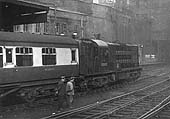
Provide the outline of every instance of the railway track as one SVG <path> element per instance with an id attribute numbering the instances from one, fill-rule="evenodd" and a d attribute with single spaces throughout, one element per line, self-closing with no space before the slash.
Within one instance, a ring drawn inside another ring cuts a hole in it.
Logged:
<path id="1" fill-rule="evenodd" d="M 133 85 L 130 87 L 135 87 L 133 89 L 127 90 L 127 92 L 138 89 L 140 87 L 142 87 L 150 85 L 152 83 L 158 82 L 160 79 L 161 77 L 161 81 L 165 80 L 168 77 L 169 73 L 170 72 L 165 73 L 167 74 L 163 73 L 162 74 L 162 69 L 160 69 L 156 71 L 157 73 L 157 75 L 149 75 L 143 76 L 134 82 L 133 80 L 131 81 L 124 82 L 124 81 L 120 84 L 116 84 L 113 86 L 106 89 L 100 89 L 94 90 L 88 93 L 88 92 L 83 93 L 85 94 L 76 95 L 79 96 L 85 97 L 84 96 L 103 92 L 103 93 L 107 91 L 114 91 L 120 89 L 122 89 L 124 87 L 129 87 L 128 85 Z M 50 100 L 52 99 L 46 100 L 46 98 L 44 102 L 44 100 L 40 101 L 38 101 L 34 103 L 30 106 L 29 104 L 23 104 L 17 105 L 6 107 L 1 107 L 0 112 L 2 112 L 4 116 L 5 112 L 6 113 L 17 111 L 17 110 L 23 112 L 20 110 L 32 110 L 30 109 L 42 110 L 46 109 L 45 107 L 49 105 L 50 109 L 52 107 L 56 107 L 57 105 L 56 101 Z M 58 114 L 56 114 L 62 116 L 63 114 L 74 113 L 82 111 L 89 108 L 94 108 L 96 106 L 100 105 L 100 104 L 105 101 L 100 101 L 102 102 L 97 102 L 94 104 L 88 105 L 80 108 L 65 112 Z M 143 80 L 147 80 L 147 84 L 146 81 Z M 44 115 L 48 115 L 50 114 L 46 114 Z M 123 90 L 124 94 L 126 91 L 124 92 Z M 155 74 L 155 72 L 153 73 Z M 54 116 L 53 114 L 52 116 Z M 41 117 L 43 117 L 42 115 Z M 158 81 L 155 81 L 156 80 Z M 51 116 L 50 117 L 51 119 Z"/>
<path id="2" fill-rule="evenodd" d="M 170 87 L 166 88 L 163 89 L 163 90 L 155 92 L 150 95 L 147 95 L 133 102 L 128 104 L 128 105 L 123 106 L 120 108 L 116 110 L 111 111 L 103 114 L 97 117 L 94 118 L 97 119 L 112 119 L 116 118 L 123 119 L 136 119 L 140 118 L 141 119 L 140 117 L 144 114 L 153 109 L 158 104 L 163 100 L 170 95 Z"/>
<path id="3" fill-rule="evenodd" d="M 21 108 L 25 109 L 34 108 L 41 107 L 43 105 L 53 105 L 57 103 L 53 100 L 55 99 L 45 99 L 40 101 L 38 100 L 36 101 L 31 104 L 27 103 L 16 104 L 12 105 L 5 106 L 1 106 L 0 111 L 1 112 L 6 112 L 15 110 L 19 109 L 23 109 Z M 77 92 L 75 96 L 78 97 L 88 95 L 90 95 L 95 93 L 104 92 L 109 90 L 113 90 L 121 87 L 125 87 L 124 86 L 129 84 L 131 82 L 122 82 L 120 86 L 120 84 L 115 84 L 114 86 L 106 88 L 101 88 L 97 89 L 87 92 Z M 153 76 L 145 76 L 139 79 L 140 80 L 149 78 L 153 78 Z"/>
<path id="4" fill-rule="evenodd" d="M 169 96 L 165 99 L 154 108 L 140 117 L 139 119 L 170 119 L 170 96 Z"/>
<path id="5" fill-rule="evenodd" d="M 116 118 L 121 119 L 125 118 L 123 119 L 135 119 L 139 117 L 143 114 L 148 111 L 154 107 L 160 102 L 170 95 L 170 90 L 169 92 L 170 87 L 169 86 L 170 82 L 168 78 L 166 81 L 163 81 L 158 83 L 129 93 L 113 98 L 93 104 L 83 107 L 79 108 L 69 111 L 52 115 L 47 117 L 41 118 L 44 119 L 89 119 L 114 119 Z"/>

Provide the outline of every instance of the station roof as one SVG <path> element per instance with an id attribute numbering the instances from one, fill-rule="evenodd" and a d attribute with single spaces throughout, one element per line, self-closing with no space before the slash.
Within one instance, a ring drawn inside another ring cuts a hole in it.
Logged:
<path id="1" fill-rule="evenodd" d="M 47 14 L 49 10 L 49 7 L 47 5 L 38 3 L 36 2 L 31 2 L 24 0 L 0 0 L 1 9 L 3 25 L 6 26 L 11 25 L 22 24 L 37 23 L 42 22 L 46 22 L 47 20 Z"/>
<path id="2" fill-rule="evenodd" d="M 24 6 L 24 7 L 27 12 L 33 12 L 44 11 L 48 11 L 49 9 L 50 8 L 46 5 L 34 2 L 27 1 L 23 0 L 0 0 L 0 2 L 3 2 L 8 4 L 12 4 L 16 6 L 21 6 L 19 7 L 23 6 Z M 23 11 L 23 8 L 22 11 L 19 12 L 24 12 L 26 11 Z M 33 9 L 28 9 L 28 8 L 32 8 Z"/>

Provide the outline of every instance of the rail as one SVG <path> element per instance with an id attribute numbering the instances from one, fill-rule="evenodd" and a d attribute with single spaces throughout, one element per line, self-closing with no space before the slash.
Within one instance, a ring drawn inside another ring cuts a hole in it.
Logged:
<path id="1" fill-rule="evenodd" d="M 166 88 L 169 87 L 170 81 L 169 83 L 169 78 L 165 80 L 167 81 L 162 81 L 158 83 L 148 86 L 139 90 L 133 91 L 129 93 L 118 96 L 114 98 L 109 99 L 90 105 L 80 108 L 79 108 L 69 111 L 57 114 L 51 115 L 47 117 L 41 118 L 44 119 L 63 119 L 61 118 L 67 119 L 71 118 L 76 119 L 82 118 L 83 119 L 89 119 L 93 118 L 96 119 L 103 118 L 107 118 L 104 116 L 107 116 L 111 114 L 116 111 L 126 107 L 126 106 L 131 105 L 138 102 L 147 97 L 153 94 L 160 92 L 161 89 L 162 91 L 162 88 Z"/>

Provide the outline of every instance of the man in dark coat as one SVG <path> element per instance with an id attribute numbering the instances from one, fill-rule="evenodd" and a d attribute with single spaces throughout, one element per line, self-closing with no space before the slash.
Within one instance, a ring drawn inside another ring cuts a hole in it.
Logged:
<path id="1" fill-rule="evenodd" d="M 64 76 L 62 76 L 60 81 L 58 85 L 58 90 L 57 88 L 58 92 L 58 111 L 59 111 L 63 110 L 64 106 L 64 104 L 66 101 L 66 81 Z"/>

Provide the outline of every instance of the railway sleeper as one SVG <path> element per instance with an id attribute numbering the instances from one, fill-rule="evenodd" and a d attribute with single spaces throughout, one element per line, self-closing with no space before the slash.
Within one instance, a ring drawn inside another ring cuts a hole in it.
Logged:
<path id="1" fill-rule="evenodd" d="M 99 111 L 97 110 L 88 110 L 90 111 L 85 111 L 87 112 L 95 114 L 99 113 Z"/>
<path id="2" fill-rule="evenodd" d="M 14 87 L 10 89 L 6 90 L 1 89 L 0 98 L 0 99 L 9 95 L 18 91 L 19 89 L 20 91 L 20 87 L 18 86 L 19 87 Z"/>
<path id="3" fill-rule="evenodd" d="M 133 113 L 131 110 L 127 110 L 125 111 L 118 112 L 115 114 L 122 115 L 129 115 Z"/>
<path id="4" fill-rule="evenodd" d="M 85 114 L 83 115 L 93 115 L 99 113 L 97 112 L 91 111 L 87 111 L 83 113 Z M 81 112 L 81 114 L 82 114 L 82 113 Z"/>
<path id="5" fill-rule="evenodd" d="M 79 119 L 84 118 L 88 115 L 84 115 L 79 114 L 75 115 L 74 115 L 69 118 L 73 119 Z"/>
<path id="6" fill-rule="evenodd" d="M 16 101 L 18 100 L 14 97 L 18 97 L 16 95 L 17 93 L 20 89 L 20 87 L 13 87 L 15 88 L 11 88 L 7 90 L 3 90 L 0 95 L 0 106 L 7 106 L 13 104 L 15 104 L 15 100 Z"/>

